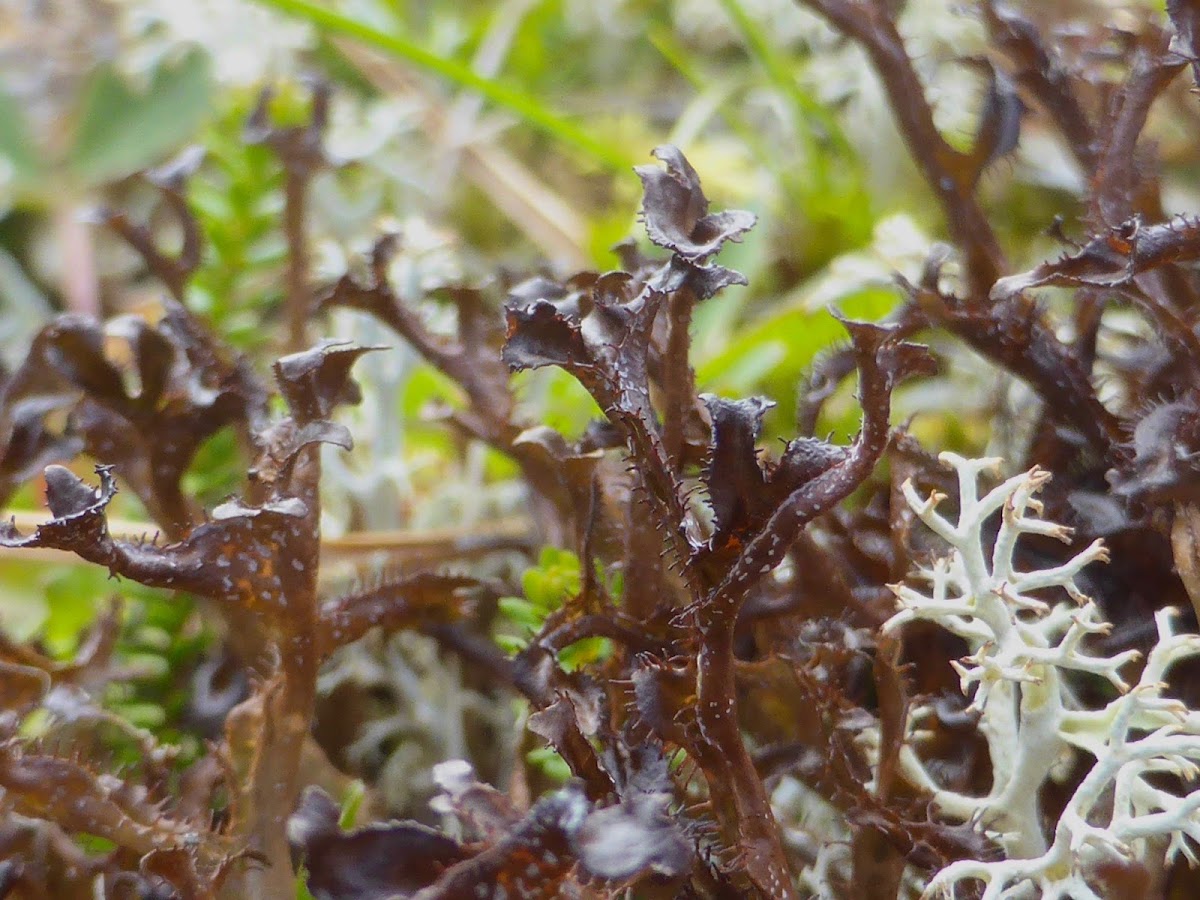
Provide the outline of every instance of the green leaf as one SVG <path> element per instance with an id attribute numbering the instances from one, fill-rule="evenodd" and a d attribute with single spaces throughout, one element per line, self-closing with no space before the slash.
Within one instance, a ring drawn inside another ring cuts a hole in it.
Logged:
<path id="1" fill-rule="evenodd" d="M 348 787 L 342 801 L 339 819 L 339 827 L 344 830 L 351 830 L 358 821 L 359 812 L 366 795 L 366 787 L 363 781 L 355 779 Z"/>
<path id="2" fill-rule="evenodd" d="M 85 834 L 75 834 L 74 839 L 80 846 L 86 853 L 99 855 L 112 853 L 117 847 L 113 841 L 100 836 Z"/>
<path id="3" fill-rule="evenodd" d="M 551 780 L 558 783 L 565 783 L 573 774 L 564 759 L 551 747 L 534 748 L 526 754 L 526 761 L 538 769 Z"/>
<path id="4" fill-rule="evenodd" d="M 498 602 L 498 608 L 501 614 L 513 624 L 527 628 L 531 632 L 535 632 L 540 626 L 544 616 L 533 604 L 523 598 L 513 597 L 501 597 Z"/>
<path id="5" fill-rule="evenodd" d="M 525 649 L 528 644 L 528 640 L 511 635 L 499 634 L 494 636 L 494 641 L 501 650 L 508 655 L 514 655 Z"/>
<path id="6" fill-rule="evenodd" d="M 14 186 L 19 191 L 26 189 L 44 175 L 44 169 L 23 111 L 17 101 L 0 90 L 0 157 L 11 166 Z"/>
<path id="7" fill-rule="evenodd" d="M 139 728 L 150 730 L 161 728 L 165 724 L 167 717 L 163 708 L 153 703 L 137 702 L 130 702 L 126 703 L 114 704 L 114 711 L 131 724 Z"/>
<path id="8" fill-rule="evenodd" d="M 158 67 L 145 93 L 134 92 L 112 66 L 104 66 L 95 72 L 84 94 L 75 140 L 67 159 L 69 171 L 84 185 L 95 185 L 135 172 L 152 164 L 177 145 L 188 139 L 201 124 L 210 107 L 211 82 L 208 56 L 200 50 L 189 52 L 177 65 Z"/>
<path id="9" fill-rule="evenodd" d="M 589 664 L 606 660 L 612 654 L 612 642 L 608 638 L 600 637 L 591 637 L 579 640 L 563 648 L 557 655 L 557 659 L 561 667 L 567 672 L 573 672 Z"/>
<path id="10" fill-rule="evenodd" d="M 296 874 L 295 886 L 296 892 L 296 900 L 315 900 L 307 885 L 308 872 L 306 867 L 301 865 Z"/>
<path id="11" fill-rule="evenodd" d="M 149 652 L 128 652 L 122 655 L 122 661 L 136 671 L 140 673 L 142 677 L 148 680 L 160 680 L 168 678 L 171 673 L 169 661 L 162 655 Z"/>
<path id="12" fill-rule="evenodd" d="M 538 566 L 526 570 L 522 576 L 522 585 L 526 598 L 543 616 L 560 607 L 567 598 L 579 593 L 582 583 L 580 562 L 577 556 L 568 550 L 547 546 L 540 553 Z"/>

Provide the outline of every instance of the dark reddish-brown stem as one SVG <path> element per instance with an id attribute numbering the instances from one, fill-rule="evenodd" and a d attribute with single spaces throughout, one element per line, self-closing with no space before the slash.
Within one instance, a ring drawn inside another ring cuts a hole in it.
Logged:
<path id="1" fill-rule="evenodd" d="M 681 463 L 684 440 L 684 427 L 695 394 L 694 375 L 688 359 L 690 340 L 689 330 L 696 297 L 689 288 L 685 287 L 670 296 L 668 308 L 669 330 L 668 341 L 662 366 L 662 378 L 664 389 L 663 443 L 672 467 L 678 471 Z"/>
<path id="2" fill-rule="evenodd" d="M 947 328 L 980 353 L 1029 384 L 1064 420 L 1069 422 L 1107 459 L 1115 464 L 1122 458 L 1124 435 L 1120 421 L 1100 401 L 1090 380 L 1090 372 L 1054 335 L 1030 300 L 1021 296 L 999 303 L 986 310 L 971 307 L 956 298 L 901 282 L 917 308 L 935 322 Z"/>
<path id="3" fill-rule="evenodd" d="M 1116 107 L 1094 174 L 1092 216 L 1097 227 L 1117 225 L 1146 204 L 1137 194 L 1147 188 L 1136 163 L 1139 138 L 1145 126 L 1150 107 L 1186 65 L 1185 59 L 1166 54 L 1169 35 L 1159 32 L 1145 40 L 1149 46 L 1139 47 L 1135 52 L 1131 70 L 1115 101 Z M 1153 203 L 1157 205 L 1157 191 Z"/>
<path id="4" fill-rule="evenodd" d="M 348 277 L 340 280 L 322 302 L 323 306 L 343 306 L 369 312 L 398 334 L 432 365 L 459 385 L 466 393 L 477 416 L 474 423 L 481 436 L 493 443 L 501 442 L 515 435 L 515 429 L 507 420 L 514 404 L 505 387 L 506 379 L 484 371 L 460 343 L 432 334 L 409 304 L 396 295 L 386 280 L 386 260 L 390 255 L 393 241 L 385 245 L 381 242 L 374 252 L 385 259 L 375 259 L 373 282 L 362 286 Z M 497 360 L 496 371 L 503 373 Z"/>
<path id="5" fill-rule="evenodd" d="M 625 586 L 621 605 L 628 615 L 639 621 L 648 622 L 652 619 L 656 608 L 665 603 L 660 587 L 669 583 L 661 534 L 655 526 L 655 521 L 649 516 L 638 515 L 638 507 L 631 504 L 630 513 L 625 523 L 623 568 L 625 573 Z M 647 492 L 641 473 L 632 471 L 633 491 Z"/>
<path id="6" fill-rule="evenodd" d="M 180 259 L 169 257 L 160 250 L 151 233 L 146 227 L 133 222 L 122 212 L 106 211 L 102 214 L 104 224 L 111 229 L 127 243 L 142 259 L 150 273 L 163 283 L 177 301 L 182 302 L 189 273 Z"/>
<path id="7" fill-rule="evenodd" d="M 461 617 L 463 601 L 458 594 L 459 589 L 480 585 L 477 580 L 463 576 L 418 575 L 384 584 L 365 592 L 353 594 L 325 602 L 319 609 L 320 654 L 323 658 L 336 649 L 358 640 L 376 627 L 386 633 L 408 629 L 416 629 L 429 624 L 451 622 Z"/>
<path id="8" fill-rule="evenodd" d="M 1182 57 L 1170 55 L 1168 34 L 1155 28 L 1139 39 L 1138 46 L 1129 54 L 1132 60 L 1126 79 L 1113 96 L 1106 119 L 1112 124 L 1100 139 L 1080 101 L 1071 79 L 1033 23 L 1018 13 L 990 2 L 983 4 L 984 19 L 996 48 L 1016 67 L 1015 77 L 1064 136 L 1066 146 L 1093 181 L 1090 216 L 1092 227 L 1099 230 L 1118 225 L 1137 213 L 1155 222 L 1163 217 L 1157 181 L 1149 161 L 1139 161 L 1139 141 L 1152 105 L 1169 86 L 1185 63 Z M 1149 305 L 1188 307 L 1195 303 L 1197 295 L 1191 281 L 1170 267 L 1135 279 Z"/>
<path id="9" fill-rule="evenodd" d="M 317 444 L 302 449 L 295 464 L 294 493 L 306 504 L 309 513 L 291 529 L 285 532 L 271 562 L 282 575 L 282 620 L 273 623 L 264 646 L 278 657 L 273 689 L 262 692 L 263 722 L 250 783 L 245 786 L 243 832 L 250 848 L 264 856 L 266 863 L 262 869 L 248 869 L 243 883 L 233 889 L 271 900 L 290 900 L 296 890 L 286 825 L 295 808 L 301 788 L 301 757 L 310 729 L 316 697 L 316 682 L 322 648 L 319 641 L 317 589 L 320 508 L 319 503 L 320 456 Z M 294 569 L 290 563 L 296 560 L 306 563 L 302 570 Z"/>
<path id="10" fill-rule="evenodd" d="M 488 672 L 501 683 L 510 686 L 528 698 L 534 710 L 544 710 L 557 702 L 565 702 L 547 680 L 538 674 L 538 660 L 545 657 L 546 651 L 537 640 L 518 657 L 510 658 L 503 655 L 492 642 L 453 623 L 428 626 L 425 631 L 446 647 Z M 566 727 L 556 741 L 556 748 L 575 774 L 585 781 L 589 796 L 597 800 L 610 795 L 613 790 L 613 782 L 598 761 L 596 751 L 576 724 Z"/>
<path id="11" fill-rule="evenodd" d="M 859 352 L 863 428 L 847 459 L 791 493 L 750 542 L 720 584 L 699 604 L 696 611 L 700 637 L 697 679 L 697 722 L 700 734 L 697 756 L 717 764 L 715 772 L 705 769 L 714 810 L 727 840 L 750 851 L 745 858 L 746 871 L 769 896 L 794 897 L 790 876 L 768 796 L 741 737 L 737 710 L 733 640 L 737 616 L 749 590 L 781 561 L 800 532 L 808 523 L 840 502 L 867 478 L 887 446 L 891 379 L 874 352 Z"/>
<path id="12" fill-rule="evenodd" d="M 286 311 L 288 337 L 287 342 L 288 352 L 296 352 L 308 346 L 308 321 L 312 314 L 312 296 L 308 279 L 309 267 L 309 254 L 306 221 L 307 196 L 310 176 L 306 173 L 290 171 L 286 175 L 285 190 L 284 227 L 288 245 Z"/>
<path id="13" fill-rule="evenodd" d="M 1067 148 L 1085 170 L 1090 172 L 1095 168 L 1098 153 L 1095 129 L 1075 90 L 1068 73 L 1032 22 L 1012 10 L 989 0 L 981 6 L 993 45 L 1015 66 L 1014 78 L 1057 126 L 1066 139 Z"/>
<path id="14" fill-rule="evenodd" d="M 890 105 L 905 143 L 943 209 L 951 235 L 966 257 L 967 279 L 972 297 L 983 299 L 1006 268 L 1004 257 L 994 232 L 973 191 L 977 168 L 968 157 L 950 147 L 938 131 L 921 83 L 886 3 L 858 0 L 798 0 L 824 17 L 838 30 L 861 45 L 870 58 L 888 96 Z"/>
<path id="15" fill-rule="evenodd" d="M 204 237 L 199 223 L 186 202 L 186 189 L 189 176 L 193 174 L 203 156 L 193 148 L 184 152 L 179 158 L 161 169 L 151 171 L 144 176 L 159 190 L 161 198 L 174 217 L 180 230 L 181 242 L 178 253 L 173 256 L 163 252 L 150 228 L 132 221 L 123 212 L 105 209 L 99 213 L 100 221 L 115 232 L 141 257 L 149 272 L 166 286 L 176 301 L 183 303 L 188 282 L 200 264 L 204 245 Z"/>
<path id="16" fill-rule="evenodd" d="M 363 285 L 349 276 L 342 277 L 320 300 L 321 307 L 342 306 L 371 314 L 401 337 L 430 364 L 458 384 L 469 400 L 469 408 L 451 413 L 451 422 L 468 434 L 511 456 L 519 465 L 534 494 L 533 499 L 542 536 L 548 543 L 560 544 L 569 531 L 562 523 L 570 521 L 573 510 L 568 498 L 563 498 L 554 473 L 532 448 L 513 444 L 522 429 L 512 420 L 515 402 L 508 388 L 507 372 L 497 358 L 484 354 L 484 348 L 432 334 L 406 300 L 397 295 L 387 280 L 387 265 L 399 242 L 395 234 L 379 239 L 372 253 L 370 282 Z"/>
<path id="17" fill-rule="evenodd" d="M 309 278 L 309 252 L 306 215 L 309 186 L 314 175 L 328 163 L 323 146 L 324 134 L 328 123 L 330 92 L 329 85 L 319 81 L 314 85 L 310 118 L 306 124 L 292 127 L 278 127 L 271 124 L 269 107 L 272 96 L 270 89 L 263 91 L 245 126 L 245 138 L 251 144 L 266 144 L 275 152 L 285 172 L 284 234 L 288 249 L 286 276 L 285 315 L 287 326 L 287 350 L 295 353 L 308 345 L 308 320 L 314 311 L 313 296 Z"/>
<path id="18" fill-rule="evenodd" d="M 661 654 L 662 648 L 661 642 L 638 630 L 635 624 L 623 622 L 609 615 L 599 614 L 585 615 L 559 626 L 543 637 L 538 639 L 538 643 L 553 651 L 558 651 L 577 641 L 590 637 L 605 637 L 623 644 L 632 651 L 657 653 Z"/>

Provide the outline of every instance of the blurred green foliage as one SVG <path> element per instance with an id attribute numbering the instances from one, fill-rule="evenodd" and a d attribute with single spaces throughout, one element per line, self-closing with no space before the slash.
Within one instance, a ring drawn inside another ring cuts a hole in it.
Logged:
<path id="1" fill-rule="evenodd" d="M 527 762 L 538 770 L 552 783 L 561 785 L 571 778 L 573 773 L 567 763 L 558 752 L 550 746 L 535 748 L 527 752 L 525 758 Z"/>
<path id="2" fill-rule="evenodd" d="M 211 101 L 208 58 L 199 49 L 191 51 L 175 65 L 157 67 L 144 91 L 136 91 L 110 66 L 101 66 L 93 75 L 81 100 L 79 118 L 74 141 L 65 159 L 68 172 L 85 185 L 100 184 L 154 164 L 163 154 L 191 133 L 207 114 Z"/>
<path id="3" fill-rule="evenodd" d="M 496 642 L 509 653 L 516 653 L 527 646 L 529 637 L 538 633 L 548 616 L 562 607 L 567 600 L 578 595 L 582 587 L 581 559 L 571 551 L 548 546 L 540 551 L 537 565 L 527 568 L 521 575 L 523 597 L 508 596 L 500 598 L 498 605 L 503 621 L 502 628 L 496 635 Z M 566 647 L 558 654 L 558 662 L 567 671 L 573 671 L 588 663 L 603 659 L 611 652 L 611 642 L 604 638 L 585 638 Z"/>
<path id="4" fill-rule="evenodd" d="M 242 138 L 243 124 L 255 99 L 253 95 L 243 92 L 225 98 L 225 107 L 201 135 L 206 154 L 203 177 L 192 180 L 187 197 L 203 229 L 207 244 L 201 265 L 189 286 L 188 303 L 233 344 L 248 351 L 262 351 L 272 338 L 269 329 L 263 327 L 264 314 L 278 305 L 283 294 L 280 275 L 286 256 L 286 243 L 280 227 L 283 204 L 283 172 L 269 148 L 246 143 Z"/>
<path id="5" fill-rule="evenodd" d="M 0 156 L 12 165 L 10 188 L 27 203 L 58 203 L 63 190 L 83 193 L 160 162 L 163 156 L 192 136 L 207 117 L 214 98 L 209 57 L 201 48 L 192 48 L 176 62 L 165 62 L 147 73 L 146 84 L 136 88 L 112 62 L 102 62 L 89 73 L 78 98 L 71 104 L 72 122 L 55 124 L 57 129 L 67 129 L 71 138 L 60 148 L 46 148 L 49 142 L 36 133 L 19 101 L 0 87 Z"/>

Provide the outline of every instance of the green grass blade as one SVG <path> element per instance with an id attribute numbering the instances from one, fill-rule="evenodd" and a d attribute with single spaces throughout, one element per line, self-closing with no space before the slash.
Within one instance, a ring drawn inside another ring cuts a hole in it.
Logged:
<path id="1" fill-rule="evenodd" d="M 475 91 L 491 102 L 514 113 L 530 126 L 581 152 L 603 168 L 624 173 L 637 162 L 618 149 L 592 135 L 543 105 L 535 98 L 515 87 L 480 75 L 467 65 L 454 59 L 440 56 L 403 35 L 385 32 L 311 0 L 254 0 L 261 5 L 309 22 L 326 34 L 343 36 L 358 41 L 406 61 L 463 89 Z"/>

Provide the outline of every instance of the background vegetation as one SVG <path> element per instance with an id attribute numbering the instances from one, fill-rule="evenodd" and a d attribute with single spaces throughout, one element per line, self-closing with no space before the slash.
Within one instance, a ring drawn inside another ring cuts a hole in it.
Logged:
<path id="1" fill-rule="evenodd" d="M 435 336 L 454 327 L 443 300 L 453 288 L 539 270 L 553 276 L 618 267 L 623 241 L 649 247 L 636 220 L 642 196 L 631 166 L 648 164 L 650 147 L 681 146 L 716 209 L 748 209 L 759 218 L 751 238 L 725 247 L 720 261 L 748 279 L 694 312 L 690 339 L 697 389 L 723 397 L 770 396 L 761 445 L 791 438 L 810 371 L 846 341 L 833 313 L 879 321 L 905 303 L 894 274 L 916 283 L 937 243 L 954 237 L 892 118 L 885 91 L 862 50 L 813 12 L 788 0 L 498 0 L 466 3 L 389 0 L 55 0 L 0 8 L 0 361 L 16 370 L 32 337 L 57 312 L 156 319 L 171 288 L 129 244 L 145 222 L 167 255 L 196 249 L 160 188 L 181 171 L 203 240 L 177 298 L 267 375 L 272 360 L 324 332 L 392 350 L 364 357 L 355 369 L 363 402 L 340 413 L 356 448 L 324 456 L 321 589 L 330 595 L 480 548 L 473 574 L 521 585 L 523 595 L 500 598 L 496 643 L 517 652 L 584 578 L 578 555 L 546 544 L 513 460 L 445 425 L 448 411 L 464 409 L 463 389 L 370 317 L 339 308 L 318 332 L 289 303 L 288 211 L 303 188 L 311 272 L 324 284 L 360 267 L 382 232 L 400 236 L 386 271 L 398 293 L 413 297 Z M 533 796 L 566 777 L 565 762 L 523 730 L 529 710 L 473 682 L 421 635 L 371 636 L 336 653 L 320 673 L 315 734 L 336 768 L 321 772 L 329 791 L 353 807 L 365 789 L 364 814 L 428 819 L 434 764 L 469 758 L 482 779 Z M 980 146 L 980 120 L 1000 123 L 976 193 L 1013 272 L 1024 271 L 1057 252 L 1056 216 L 1070 229 L 1087 218 L 1090 176 L 1061 132 L 1013 101 L 1000 115 L 983 14 L 955 0 L 914 0 L 894 6 L 941 136 L 963 154 Z M 201 756 L 229 706 L 248 692 L 244 673 L 228 664 L 228 636 L 203 604 L 123 581 L 115 650 L 127 676 L 103 686 L 102 708 L 176 749 L 180 769 Z M 891 415 L 929 448 L 1025 460 L 1034 390 L 958 342 L 933 334 L 940 373 L 897 390 Z M 0 622 L 8 641 L 32 641 L 53 660 L 73 660 L 110 614 L 108 573 L 49 550 L 0 551 Z M 1163 206 L 1176 213 L 1200 209 L 1197 103 L 1181 78 L 1155 107 L 1141 140 L 1157 149 Z M 512 376 L 523 415 L 577 439 L 599 410 L 587 392 L 562 369 L 537 369 Z M 330 163 L 299 188 L 285 158 L 255 131 L 255 110 L 268 109 L 274 129 L 305 128 L 328 91 L 324 144 Z M 244 467 L 234 435 L 224 430 L 204 442 L 185 476 L 186 491 L 211 509 L 236 490 Z M 1039 22 L 1136 31 L 1147 16 L 1165 16 L 1163 3 L 1062 2 L 1029 12 Z M 816 432 L 847 443 L 861 424 L 851 378 L 821 406 Z M 153 518 L 134 491 L 121 492 L 108 510 L 114 532 L 139 535 Z M 45 481 L 34 478 L 8 500 L 20 525 L 43 521 Z M 559 658 L 566 669 L 603 658 L 612 649 L 598 637 Z M 137 757 L 127 732 L 104 739 L 103 752 L 119 765 Z M 1121 309 L 1105 323 L 1143 335 L 1144 323 Z M 1048 309 L 1065 309 L 1065 295 L 1049 294 Z"/>

